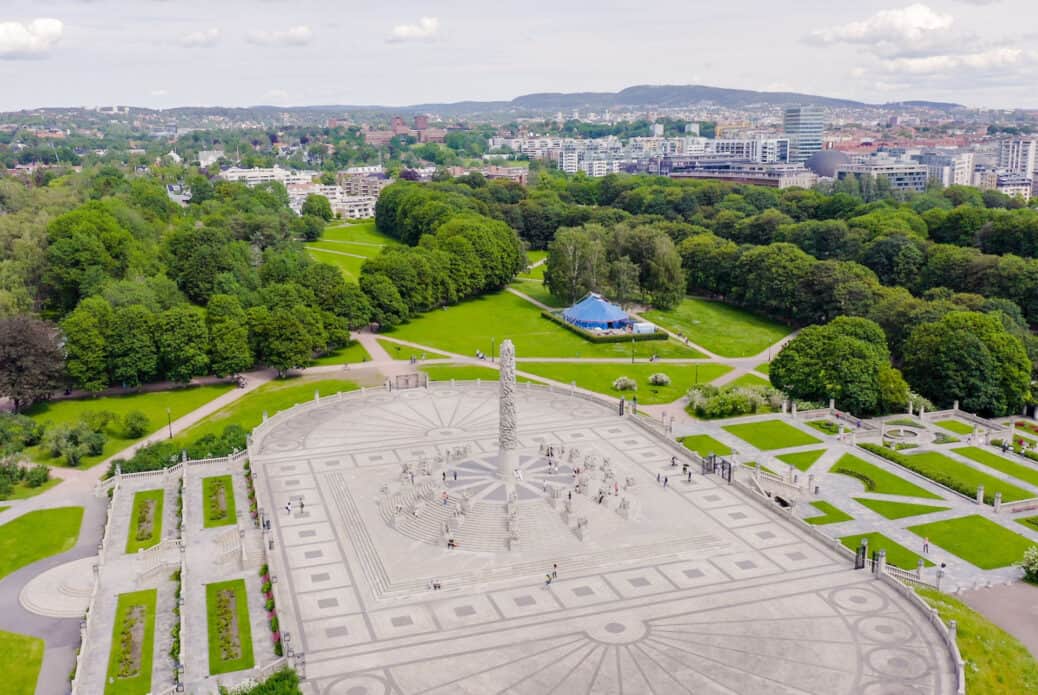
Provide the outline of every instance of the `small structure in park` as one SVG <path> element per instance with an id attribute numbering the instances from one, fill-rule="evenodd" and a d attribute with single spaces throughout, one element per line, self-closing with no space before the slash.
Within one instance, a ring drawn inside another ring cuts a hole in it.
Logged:
<path id="1" fill-rule="evenodd" d="M 600 295 L 595 293 L 588 293 L 585 297 L 575 304 L 562 312 L 562 316 L 565 321 L 579 328 L 594 331 L 617 330 L 626 330 L 634 323 L 627 313 L 617 305 L 609 302 Z"/>

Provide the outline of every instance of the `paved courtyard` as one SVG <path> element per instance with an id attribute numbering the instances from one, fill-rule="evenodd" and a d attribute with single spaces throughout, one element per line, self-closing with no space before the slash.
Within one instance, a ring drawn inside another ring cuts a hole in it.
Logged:
<path id="1" fill-rule="evenodd" d="M 954 665 L 939 633 L 919 609 L 888 584 L 851 568 L 845 558 L 787 519 L 714 476 L 682 474 L 685 452 L 609 407 L 561 392 L 522 386 L 518 399 L 520 451 L 511 503 L 497 472 L 498 386 L 469 383 L 390 393 L 379 391 L 328 400 L 284 414 L 257 430 L 250 448 L 261 505 L 271 520 L 271 571 L 278 576 L 279 612 L 290 650 L 303 653 L 310 692 L 326 695 L 441 693 L 865 693 L 955 693 Z M 558 564 L 558 578 L 546 587 L 546 575 Z M 553 464 L 542 452 L 552 446 Z"/>

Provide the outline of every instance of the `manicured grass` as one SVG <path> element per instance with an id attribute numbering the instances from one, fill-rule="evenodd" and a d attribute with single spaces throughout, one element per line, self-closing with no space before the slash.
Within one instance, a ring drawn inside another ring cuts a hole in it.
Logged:
<path id="1" fill-rule="evenodd" d="M 809 503 L 824 513 L 819 516 L 804 518 L 807 523 L 815 525 L 823 525 L 853 520 L 853 517 L 825 501 L 820 500 Z"/>
<path id="2" fill-rule="evenodd" d="M 49 424 L 76 424 L 86 412 L 108 411 L 120 417 L 131 411 L 138 410 L 144 413 L 150 421 L 149 434 L 167 426 L 167 407 L 170 411 L 170 417 L 175 420 L 191 412 L 234 387 L 229 384 L 221 384 L 163 391 L 94 398 L 60 400 L 37 403 L 25 412 L 38 422 Z M 79 468 L 88 468 L 134 444 L 142 438 L 127 439 L 122 436 L 121 423 L 113 422 L 106 432 L 106 442 L 101 456 L 85 456 Z M 62 459 L 52 459 L 38 445 L 25 452 L 35 460 L 54 465 L 64 465 Z"/>
<path id="3" fill-rule="evenodd" d="M 945 624 L 954 619 L 957 625 L 956 640 L 961 656 L 965 662 L 966 692 L 970 695 L 1007 695 L 1011 693 L 1038 693 L 1038 664 L 1027 648 L 1015 638 L 957 599 L 934 589 L 916 588 L 917 593 L 932 607 L 937 610 Z"/>
<path id="4" fill-rule="evenodd" d="M 972 490 L 974 494 L 978 486 L 984 485 L 986 496 L 992 496 L 997 492 L 1001 492 L 1003 501 L 1012 501 L 1034 497 L 1035 494 L 982 472 L 968 465 L 954 460 L 940 453 L 932 451 L 905 455 L 904 458 L 913 470 L 936 481 L 946 481 L 954 483 L 953 488 L 968 496 Z"/>
<path id="5" fill-rule="evenodd" d="M 805 422 L 805 424 L 825 434 L 834 436 L 839 434 L 839 426 L 835 423 L 829 420 L 821 419 L 823 420 L 810 420 Z"/>
<path id="6" fill-rule="evenodd" d="M 161 541 L 164 499 L 164 490 L 161 489 L 138 491 L 134 496 L 126 547 L 126 554 L 135 553 L 139 550 L 146 549 L 156 545 Z M 150 503 L 151 507 L 151 522 L 150 533 L 140 529 L 141 513 L 145 506 Z"/>
<path id="7" fill-rule="evenodd" d="M 955 453 L 978 462 L 988 467 L 1038 487 L 1038 469 L 1002 457 L 994 453 L 977 447 L 969 446 L 952 449 Z"/>
<path id="8" fill-rule="evenodd" d="M 112 636 L 112 644 L 106 680 L 105 695 L 143 695 L 151 692 L 157 593 L 156 589 L 119 594 Z M 131 630 L 128 620 L 135 606 L 143 607 L 143 613 L 137 617 L 143 624 L 143 630 L 138 630 L 139 640 L 128 644 L 134 651 L 125 658 L 133 658 L 131 654 L 138 654 L 138 668 L 132 673 L 120 678 L 121 662 L 124 657 L 122 633 Z"/>
<path id="9" fill-rule="evenodd" d="M 490 355 L 492 339 L 498 347 L 503 339 L 511 338 L 515 344 L 518 357 L 604 357 L 631 358 L 632 342 L 625 341 L 618 343 L 593 343 L 540 315 L 542 311 L 529 302 L 509 292 L 500 292 L 464 302 L 446 309 L 429 312 L 386 334 L 392 337 L 467 356 L 474 355 L 478 349 Z M 635 356 L 644 360 L 654 354 L 660 357 L 694 358 L 699 354 L 673 340 L 633 343 Z"/>
<path id="10" fill-rule="evenodd" d="M 714 364 L 685 365 L 641 362 L 636 364 L 625 363 L 577 362 L 538 362 L 522 361 L 517 365 L 520 370 L 568 384 L 574 380 L 579 387 L 618 398 L 624 397 L 629 400 L 636 395 L 639 403 L 644 405 L 670 403 L 684 396 L 690 387 L 696 383 L 707 383 L 730 371 L 729 366 Z M 639 384 L 636 391 L 618 391 L 612 388 L 614 380 L 623 376 L 633 379 Z M 663 373 L 670 377 L 671 383 L 666 386 L 655 386 L 649 383 L 649 377 L 656 373 Z"/>
<path id="11" fill-rule="evenodd" d="M 371 357 L 362 344 L 358 342 L 354 342 L 347 347 L 338 349 L 331 353 L 321 356 L 315 360 L 315 365 L 331 365 L 353 363 L 359 363 L 371 361 Z"/>
<path id="12" fill-rule="evenodd" d="M 934 499 L 942 499 L 941 497 L 911 483 L 899 476 L 863 460 L 850 454 L 844 454 L 830 470 L 831 473 L 846 475 L 860 480 L 865 486 L 866 491 L 876 493 Z"/>
<path id="13" fill-rule="evenodd" d="M 1029 528 L 1034 531 L 1038 531 L 1038 516 L 1031 516 L 1029 517 L 1019 518 L 1015 521 Z"/>
<path id="14" fill-rule="evenodd" d="M 0 527 L 0 579 L 23 567 L 47 557 L 62 553 L 72 548 L 77 542 L 83 515 L 83 507 L 63 507 L 29 512 L 5 524 Z"/>
<path id="15" fill-rule="evenodd" d="M 565 299 L 557 297 L 551 294 L 548 289 L 540 280 L 526 279 L 520 277 L 511 283 L 511 287 L 523 293 L 533 299 L 549 307 L 556 308 L 563 308 L 569 305 Z"/>
<path id="16" fill-rule="evenodd" d="M 1 513 L 9 509 L 11 507 L 7 506 L 4 506 L 0 505 L 0 513 Z"/>
<path id="17" fill-rule="evenodd" d="M 424 353 L 425 359 L 433 359 L 446 358 L 446 355 L 430 351 L 424 351 L 405 345 L 381 338 L 376 338 L 376 342 L 389 354 L 392 359 L 404 361 L 409 360 L 412 355 L 420 359 Z"/>
<path id="18" fill-rule="evenodd" d="M 855 501 L 889 519 L 897 519 L 943 511 L 949 507 L 942 507 L 898 502 L 855 497 Z"/>
<path id="19" fill-rule="evenodd" d="M 946 419 L 933 423 L 945 429 L 960 435 L 965 435 L 969 434 L 973 431 L 974 427 L 958 420 L 950 419 Z"/>
<path id="20" fill-rule="evenodd" d="M 979 515 L 961 517 L 907 528 L 921 537 L 928 537 L 932 543 L 982 569 L 994 569 L 1009 566 L 1021 560 L 1025 551 L 1036 543 L 1027 538 L 1008 530 L 1002 526 Z"/>
<path id="21" fill-rule="evenodd" d="M 761 364 L 754 368 L 755 371 L 765 374 L 770 374 L 770 362 L 766 362 Z"/>
<path id="22" fill-rule="evenodd" d="M 334 222 L 327 226 L 321 238 L 322 241 L 342 241 L 378 245 L 398 246 L 402 243 L 377 231 L 373 220 L 369 221 L 359 221 L 344 224 L 340 221 Z"/>
<path id="23" fill-rule="evenodd" d="M 692 435 L 678 439 L 685 447 L 701 456 L 705 457 L 712 453 L 719 455 L 727 455 L 733 453 L 730 447 L 708 435 Z"/>
<path id="24" fill-rule="evenodd" d="M 790 453 L 777 456 L 778 459 L 802 471 L 806 471 L 828 450 L 824 449 L 819 449 L 802 452 Z"/>
<path id="25" fill-rule="evenodd" d="M 766 420 L 762 421 L 724 426 L 725 430 L 761 450 L 771 450 L 820 443 L 819 440 L 780 420 Z"/>
<path id="26" fill-rule="evenodd" d="M 674 309 L 663 311 L 658 310 L 646 312 L 643 317 L 673 332 L 684 334 L 693 342 L 718 355 L 729 357 L 746 357 L 759 354 L 791 332 L 787 326 L 754 315 L 725 303 L 689 297 L 685 299 Z"/>
<path id="27" fill-rule="evenodd" d="M 245 583 L 243 579 L 205 585 L 206 586 L 209 667 L 210 674 L 214 675 L 253 668 L 254 663 L 250 624 Z M 234 595 L 234 620 L 236 629 L 229 629 L 227 635 L 237 636 L 237 655 L 224 658 L 220 648 L 220 618 L 217 607 L 219 594 L 224 591 L 231 591 Z"/>
<path id="28" fill-rule="evenodd" d="M 366 259 L 325 250 L 307 244 L 306 249 L 308 255 L 315 260 L 327 264 L 332 265 L 339 268 L 344 278 L 348 281 L 357 282 L 359 278 L 361 267 Z"/>
<path id="29" fill-rule="evenodd" d="M 366 258 L 370 258 L 378 255 L 384 247 L 370 244 L 347 241 L 325 240 L 324 241 L 306 242 L 306 248 L 310 249 L 341 253 Z"/>
<path id="30" fill-rule="evenodd" d="M 204 527 L 207 528 L 234 524 L 236 520 L 236 514 L 233 481 L 231 475 L 205 477 L 202 481 L 204 516 Z M 223 495 L 217 498 L 216 494 L 222 487 Z M 216 500 L 223 499 L 223 504 L 219 505 Z"/>
<path id="31" fill-rule="evenodd" d="M 185 442 L 192 442 L 208 434 L 219 435 L 227 425 L 236 424 L 248 430 L 253 429 L 262 422 L 262 417 L 264 410 L 272 417 L 276 412 L 313 399 L 315 390 L 319 392 L 322 397 L 359 388 L 354 382 L 336 379 L 320 379 L 314 380 L 300 377 L 271 381 L 217 411 L 202 421 L 181 433 L 176 439 Z"/>
<path id="32" fill-rule="evenodd" d="M 3 674 L 3 691 L 11 695 L 34 695 L 41 666 L 45 647 L 44 640 L 26 635 L 0 631 L 0 674 Z"/>
<path id="33" fill-rule="evenodd" d="M 770 387 L 770 381 L 761 378 L 751 373 L 746 373 L 725 385 L 732 387 Z"/>
<path id="34" fill-rule="evenodd" d="M 499 370 L 490 367 L 474 365 L 446 365 L 431 365 L 419 367 L 419 371 L 426 373 L 431 381 L 470 380 L 499 381 Z M 541 383 L 534 380 L 521 376 L 517 376 L 517 383 Z"/>
<path id="35" fill-rule="evenodd" d="M 868 539 L 869 557 L 873 551 L 885 550 L 887 564 L 907 570 L 916 570 L 920 556 L 882 534 L 877 532 L 865 534 L 857 534 L 840 538 L 841 543 L 852 550 L 857 550 L 863 537 Z M 933 566 L 932 562 L 925 560 L 925 567 Z"/>
<path id="36" fill-rule="evenodd" d="M 547 263 L 541 263 L 528 271 L 521 272 L 519 277 L 524 278 L 531 278 L 539 280 L 543 279 L 545 271 L 547 267 Z M 547 251 L 528 251 L 527 255 L 528 262 L 531 266 L 547 258 Z"/>
<path id="37" fill-rule="evenodd" d="M 62 482 L 61 478 L 53 477 L 44 484 L 34 488 L 27 485 L 23 482 L 19 482 L 13 486 L 10 493 L 0 498 L 4 500 L 19 500 L 31 498 L 53 488 Z"/>

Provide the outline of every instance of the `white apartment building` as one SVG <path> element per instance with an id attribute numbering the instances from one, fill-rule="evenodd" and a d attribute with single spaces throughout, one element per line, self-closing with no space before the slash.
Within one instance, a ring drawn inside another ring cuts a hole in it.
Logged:
<path id="1" fill-rule="evenodd" d="M 294 171 L 278 167 L 245 169 L 233 167 L 221 173 L 220 176 L 225 180 L 233 182 L 241 182 L 251 187 L 262 183 L 279 182 L 287 186 L 297 184 L 309 183 L 320 174 L 315 171 Z"/>
<path id="2" fill-rule="evenodd" d="M 975 165 L 975 155 L 971 152 L 936 151 L 913 155 L 913 159 L 928 168 L 929 180 L 938 182 L 945 187 L 953 185 L 972 185 Z"/>
<path id="3" fill-rule="evenodd" d="M 1021 140 L 1005 140 L 1001 142 L 998 161 L 998 169 L 1020 175 L 1030 179 L 1038 169 L 1038 140 L 1031 139 Z"/>
<path id="4" fill-rule="evenodd" d="M 289 204 L 292 210 L 299 214 L 307 197 L 312 194 L 321 195 L 327 198 L 335 215 L 345 219 L 372 219 L 375 214 L 375 207 L 378 197 L 372 195 L 358 196 L 348 195 L 345 189 L 339 186 L 330 186 L 311 183 L 297 183 L 287 186 L 289 197 Z"/>

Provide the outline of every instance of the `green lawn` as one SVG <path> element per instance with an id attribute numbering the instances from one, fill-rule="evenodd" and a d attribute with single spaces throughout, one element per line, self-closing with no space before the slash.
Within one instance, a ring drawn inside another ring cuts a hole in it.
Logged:
<path id="1" fill-rule="evenodd" d="M 72 548 L 77 542 L 83 515 L 83 507 L 63 507 L 29 512 L 5 524 L 0 527 L 0 579 L 23 567 L 47 557 L 62 553 Z"/>
<path id="2" fill-rule="evenodd" d="M 722 428 L 762 451 L 821 443 L 818 439 L 805 433 L 781 420 L 765 420 L 761 421 L 726 426 Z"/>
<path id="3" fill-rule="evenodd" d="M 26 635 L 0 631 L 0 674 L 3 674 L 3 692 L 9 695 L 34 695 L 41 666 L 45 647 L 44 640 Z"/>
<path id="4" fill-rule="evenodd" d="M 967 495 L 974 494 L 979 484 L 984 486 L 986 496 L 992 496 L 997 492 L 1001 492 L 1003 501 L 1007 502 L 1034 497 L 1033 493 L 982 472 L 968 465 L 954 460 L 938 452 L 929 451 L 916 454 L 909 454 L 904 457 L 913 470 L 936 481 L 948 481 L 956 485 L 948 485 Z"/>
<path id="5" fill-rule="evenodd" d="M 0 513 L 1 513 L 9 509 L 10 507 L 11 506 L 6 506 L 0 505 Z"/>
<path id="6" fill-rule="evenodd" d="M 280 410 L 286 409 L 299 403 L 313 399 L 315 390 L 322 396 L 359 389 L 354 382 L 336 379 L 313 379 L 297 377 L 271 381 L 222 408 L 200 422 L 178 435 L 177 439 L 186 443 L 194 441 L 208 434 L 219 435 L 227 425 L 236 424 L 250 431 L 262 422 L 262 415 L 265 410 L 271 417 Z"/>
<path id="7" fill-rule="evenodd" d="M 770 381 L 761 378 L 751 373 L 746 373 L 725 385 L 729 387 L 770 387 Z"/>
<path id="8" fill-rule="evenodd" d="M 426 359 L 439 359 L 448 357 L 442 354 L 430 351 L 424 351 L 405 345 L 400 344 L 383 338 L 376 338 L 377 343 L 389 354 L 392 359 L 404 361 L 410 359 L 412 355 L 420 359 L 424 353 Z"/>
<path id="9" fill-rule="evenodd" d="M 943 498 L 909 482 L 903 478 L 850 454 L 844 454 L 830 470 L 831 473 L 846 475 L 860 480 L 865 486 L 865 491 L 886 494 L 935 499 Z"/>
<path id="10" fill-rule="evenodd" d="M 547 306 L 554 308 L 564 308 L 570 305 L 566 300 L 551 294 L 546 286 L 539 280 L 525 280 L 520 277 L 511 283 L 511 287 L 527 295 L 533 299 Z"/>
<path id="11" fill-rule="evenodd" d="M 105 695 L 144 695 L 151 692 L 157 594 L 157 590 L 152 589 L 135 592 L 119 594 L 112 636 L 112 645 L 107 673 Z M 138 612 L 137 620 L 143 620 L 143 631 L 139 630 L 140 638 L 139 642 L 132 640 L 124 644 L 121 635 L 132 628 L 129 622 L 133 608 L 140 606 L 144 612 Z M 126 666 L 128 672 L 121 676 L 124 658 L 128 660 L 136 660 L 135 667 Z M 125 646 L 133 650 L 128 654 L 124 654 Z"/>
<path id="12" fill-rule="evenodd" d="M 253 668 L 254 663 L 250 622 L 245 583 L 243 579 L 228 581 L 206 585 L 209 666 L 210 674 L 215 675 Z M 218 596 L 226 590 L 234 593 L 234 612 L 223 616 L 218 615 Z M 220 642 L 221 631 L 228 638 L 237 640 L 236 653 L 222 654 Z"/>
<path id="13" fill-rule="evenodd" d="M 51 489 L 62 482 L 61 478 L 53 477 L 42 485 L 34 488 L 29 486 L 22 482 L 13 485 L 10 493 L 4 496 L 0 496 L 1 500 L 19 500 L 31 498 L 44 492 Z"/>
<path id="14" fill-rule="evenodd" d="M 629 400 L 636 395 L 640 405 L 670 403 L 682 397 L 694 383 L 707 383 L 730 371 L 730 367 L 714 364 L 686 365 L 642 362 L 635 364 L 626 363 L 570 362 L 539 362 L 523 361 L 517 366 L 520 370 L 567 384 L 574 380 L 579 387 L 618 398 L 622 396 Z M 638 390 L 621 392 L 613 389 L 612 384 L 617 378 L 623 376 L 633 379 L 638 383 Z M 663 373 L 670 377 L 671 383 L 666 386 L 655 386 L 649 383 L 649 377 L 656 373 Z"/>
<path id="15" fill-rule="evenodd" d="M 865 534 L 857 534 L 840 538 L 841 543 L 852 550 L 856 550 L 859 546 L 862 538 L 868 538 L 869 558 L 873 551 L 885 550 L 887 564 L 907 570 L 916 570 L 920 556 L 882 534 L 877 532 Z M 927 560 L 925 566 L 933 566 L 933 563 Z"/>
<path id="16" fill-rule="evenodd" d="M 162 537 L 162 526 L 164 499 L 164 490 L 161 489 L 138 491 L 134 496 L 126 547 L 126 554 L 135 553 L 139 550 L 146 549 L 158 544 Z M 150 520 L 151 518 L 150 532 L 146 529 L 141 529 L 139 525 L 143 508 L 150 504 L 151 509 Z"/>
<path id="17" fill-rule="evenodd" d="M 35 404 L 25 412 L 38 422 L 73 424 L 79 421 L 83 414 L 90 411 L 108 411 L 120 416 L 136 409 L 146 414 L 150 422 L 149 434 L 167 426 L 167 407 L 174 421 L 233 388 L 230 384 L 221 384 L 163 391 L 104 397 L 50 401 Z M 120 423 L 112 423 L 106 432 L 107 440 L 101 455 L 84 457 L 80 468 L 88 468 L 132 445 L 141 438 L 129 439 L 123 437 Z M 38 446 L 27 449 L 27 453 L 35 460 L 54 465 L 63 465 L 59 459 L 52 459 Z"/>
<path id="18" fill-rule="evenodd" d="M 348 241 L 324 240 L 322 241 L 306 242 L 306 248 L 313 250 L 320 250 L 351 255 L 366 258 L 377 256 L 381 251 L 383 247 L 377 245 Z"/>
<path id="19" fill-rule="evenodd" d="M 1010 460 L 991 452 L 977 447 L 969 446 L 952 449 L 955 453 L 978 462 L 988 467 L 1038 487 L 1038 469 Z"/>
<path id="20" fill-rule="evenodd" d="M 470 380 L 499 381 L 499 371 L 491 367 L 474 365 L 447 365 L 431 365 L 419 367 L 419 370 L 427 374 L 430 381 Z M 518 375 L 517 382 L 522 383 L 541 383 Z"/>
<path id="21" fill-rule="evenodd" d="M 204 477 L 202 481 L 204 511 L 204 527 L 208 528 L 234 524 L 236 520 L 236 512 L 233 481 L 231 475 Z M 223 494 L 218 494 L 221 490 Z"/>
<path id="22" fill-rule="evenodd" d="M 1008 530 L 1002 526 L 979 515 L 961 517 L 907 528 L 921 537 L 928 537 L 932 543 L 982 569 L 994 569 L 1009 566 L 1021 560 L 1025 551 L 1036 543 L 1026 538 Z"/>
<path id="23" fill-rule="evenodd" d="M 547 263 L 542 263 L 528 271 L 521 272 L 519 277 L 524 278 L 530 278 L 539 280 L 543 279 L 545 271 L 547 267 Z M 547 258 L 547 251 L 528 251 L 527 255 L 528 262 L 531 266 Z"/>
<path id="24" fill-rule="evenodd" d="M 344 223 L 337 221 L 327 226 L 321 238 L 322 241 L 340 241 L 378 245 L 400 246 L 402 243 L 377 231 L 375 227 L 375 221 L 370 221 Z"/>
<path id="25" fill-rule="evenodd" d="M 500 292 L 464 302 L 444 310 L 432 311 L 386 333 L 391 337 L 471 357 L 478 349 L 490 355 L 493 340 L 496 348 L 504 338 L 512 338 L 519 358 L 544 357 L 607 357 L 630 358 L 633 344 L 626 341 L 618 343 L 593 343 L 540 315 L 542 311 L 525 300 L 508 292 Z M 695 358 L 699 354 L 673 340 L 634 342 L 635 356 L 644 360 L 654 354 L 663 357 Z"/>
<path id="26" fill-rule="evenodd" d="M 777 456 L 778 459 L 802 471 L 806 471 L 828 450 L 824 449 L 819 449 L 802 452 L 790 453 Z"/>
<path id="27" fill-rule="evenodd" d="M 362 265 L 366 259 L 325 250 L 310 245 L 306 245 L 307 254 L 316 261 L 334 266 L 339 268 L 344 278 L 348 281 L 357 282 L 360 275 L 360 270 Z"/>
<path id="28" fill-rule="evenodd" d="M 889 519 L 897 519 L 948 510 L 948 507 L 933 506 L 856 497 L 855 501 Z"/>
<path id="29" fill-rule="evenodd" d="M 755 371 L 765 374 L 770 374 L 770 362 L 766 362 L 761 364 L 754 368 Z"/>
<path id="30" fill-rule="evenodd" d="M 692 435 L 678 439 L 685 447 L 701 456 L 705 457 L 712 453 L 719 455 L 727 455 L 732 453 L 731 448 L 710 436 L 705 435 Z"/>
<path id="31" fill-rule="evenodd" d="M 746 357 L 758 354 L 790 333 L 790 329 L 785 325 L 759 317 L 737 308 L 720 302 L 688 297 L 675 308 L 667 311 L 657 310 L 646 312 L 643 317 L 673 332 L 684 334 L 693 342 L 718 355 L 729 357 Z"/>
<path id="32" fill-rule="evenodd" d="M 315 360 L 315 365 L 331 365 L 353 363 L 360 363 L 370 361 L 371 357 L 362 344 L 358 342 L 354 342 L 347 347 L 338 349 L 331 353 L 321 356 Z"/>
<path id="33" fill-rule="evenodd" d="M 1014 637 L 959 600 L 934 589 L 916 588 L 917 593 L 932 607 L 936 609 L 945 623 L 955 619 L 957 626 L 957 645 L 965 662 L 966 692 L 970 695 L 1006 695 L 1012 693 L 1038 693 L 1038 664 L 1027 648 Z"/>
<path id="34" fill-rule="evenodd" d="M 815 525 L 823 525 L 853 520 L 853 517 L 825 501 L 820 500 L 809 503 L 824 513 L 819 516 L 804 518 L 807 523 Z"/>
<path id="35" fill-rule="evenodd" d="M 945 429 L 960 435 L 965 435 L 969 434 L 973 431 L 974 427 L 958 420 L 950 419 L 946 419 L 933 423 Z"/>
<path id="36" fill-rule="evenodd" d="M 1029 517 L 1019 518 L 1015 521 L 1029 528 L 1034 531 L 1038 531 L 1038 516 L 1031 516 Z"/>

